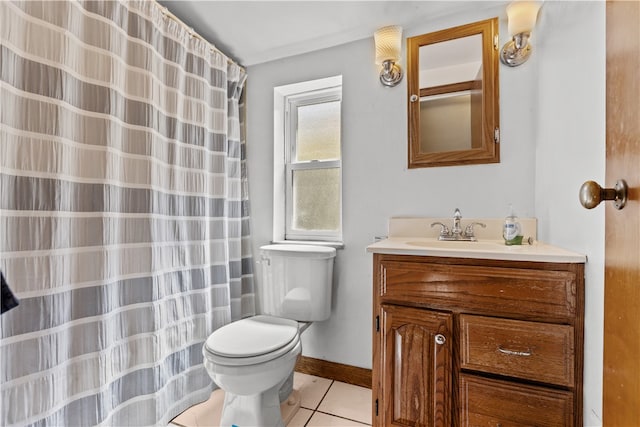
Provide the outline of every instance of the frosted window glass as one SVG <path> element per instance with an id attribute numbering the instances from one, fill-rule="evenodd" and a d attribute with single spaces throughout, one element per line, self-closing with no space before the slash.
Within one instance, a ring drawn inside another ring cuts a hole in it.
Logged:
<path id="1" fill-rule="evenodd" d="M 296 161 L 324 160 L 334 160 L 340 158 L 340 101 L 332 101 L 315 104 L 298 106 L 297 110 L 298 122 L 296 152 Z"/>
<path id="2" fill-rule="evenodd" d="M 293 202 L 294 206 L 293 213 L 293 229 L 327 231 L 338 230 L 340 226 L 340 169 L 336 168 L 329 169 L 317 169 L 297 170 L 293 172 Z"/>

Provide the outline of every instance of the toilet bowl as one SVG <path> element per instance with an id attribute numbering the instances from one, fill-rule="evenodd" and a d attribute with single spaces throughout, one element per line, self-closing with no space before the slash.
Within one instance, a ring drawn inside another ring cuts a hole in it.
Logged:
<path id="1" fill-rule="evenodd" d="M 283 386 L 292 376 L 297 358 L 303 349 L 300 338 L 301 329 L 298 322 L 309 322 L 328 318 L 330 311 L 331 280 L 335 248 L 286 245 L 270 245 L 262 247 L 263 281 L 269 286 L 264 290 L 266 303 L 262 307 L 264 314 L 236 321 L 219 328 L 208 337 L 203 347 L 204 365 L 211 378 L 225 393 L 220 426 L 253 427 L 257 426 L 284 427 L 280 409 L 281 398 L 280 391 L 288 388 Z"/>
<path id="2" fill-rule="evenodd" d="M 217 330 L 208 338 L 203 348 L 205 368 L 211 377 L 225 392 L 225 399 L 220 426 L 271 426 L 284 427 L 280 411 L 279 389 L 294 370 L 297 357 L 302 352 L 297 321 L 263 315 L 237 321 Z"/>

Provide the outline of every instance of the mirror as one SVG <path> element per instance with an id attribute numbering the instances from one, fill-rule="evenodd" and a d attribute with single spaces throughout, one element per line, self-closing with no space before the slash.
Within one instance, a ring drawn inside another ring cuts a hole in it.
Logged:
<path id="1" fill-rule="evenodd" d="M 407 69 L 408 82 L 409 150 L 409 168 L 489 163 L 499 163 L 499 87 L 498 64 L 498 17 L 483 21 L 408 38 L 407 43 L 408 60 Z"/>

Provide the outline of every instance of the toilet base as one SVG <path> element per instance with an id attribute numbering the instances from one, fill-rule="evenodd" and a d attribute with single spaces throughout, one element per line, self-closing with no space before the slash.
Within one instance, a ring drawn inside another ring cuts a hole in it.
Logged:
<path id="1" fill-rule="evenodd" d="M 225 393 L 223 389 L 216 389 L 211 395 L 209 399 L 186 410 L 171 421 L 172 424 L 183 427 L 198 426 L 221 427 L 220 423 Z M 289 397 L 285 401 L 280 404 L 281 413 L 285 426 L 292 420 L 300 408 L 301 398 L 301 394 L 298 389 L 294 389 Z"/>
<path id="2" fill-rule="evenodd" d="M 298 411 L 300 407 L 301 397 L 299 391 L 294 389 L 286 401 L 279 403 L 278 389 L 268 391 L 258 395 L 246 396 L 233 395 L 220 389 L 215 392 L 224 394 L 224 401 L 219 426 L 224 427 L 238 426 L 236 427 L 263 426 L 285 427 L 288 424 Z"/>

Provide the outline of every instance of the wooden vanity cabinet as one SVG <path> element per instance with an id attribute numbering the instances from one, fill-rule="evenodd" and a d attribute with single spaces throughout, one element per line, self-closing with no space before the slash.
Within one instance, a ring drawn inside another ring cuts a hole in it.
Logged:
<path id="1" fill-rule="evenodd" d="M 584 264 L 510 261 L 382 254 L 374 253 L 373 400 L 373 426 L 582 426 L 583 317 L 584 307 Z"/>

